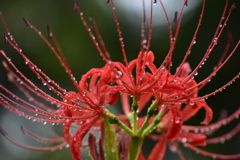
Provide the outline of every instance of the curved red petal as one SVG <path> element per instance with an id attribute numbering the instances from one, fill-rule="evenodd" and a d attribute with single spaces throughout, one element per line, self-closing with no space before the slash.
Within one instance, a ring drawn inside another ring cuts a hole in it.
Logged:
<path id="1" fill-rule="evenodd" d="M 99 118 L 97 117 L 94 118 L 89 120 L 87 120 L 82 124 L 80 129 L 76 131 L 74 135 L 72 137 L 70 144 L 70 149 L 74 160 L 81 160 L 80 156 L 81 154 L 81 150 L 80 148 L 82 144 L 82 141 L 84 137 L 88 131 L 92 126 L 94 122 Z"/>
<path id="2" fill-rule="evenodd" d="M 175 140 L 181 131 L 182 127 L 182 116 L 181 112 L 174 108 L 171 108 L 172 118 L 172 122 L 171 120 L 170 127 L 168 129 L 167 134 L 165 136 L 166 138 L 171 140 Z"/>
<path id="3" fill-rule="evenodd" d="M 167 139 L 163 136 L 161 136 L 157 143 L 155 145 L 150 154 L 148 158 L 148 160 L 162 160 L 164 156 L 166 149 Z"/>
<path id="4" fill-rule="evenodd" d="M 205 119 L 201 122 L 201 124 L 205 124 L 206 125 L 210 123 L 213 117 L 213 113 L 211 108 L 209 107 L 205 101 L 199 101 L 195 102 L 197 103 L 203 107 L 204 107 L 204 108 L 206 111 L 205 115 Z"/>

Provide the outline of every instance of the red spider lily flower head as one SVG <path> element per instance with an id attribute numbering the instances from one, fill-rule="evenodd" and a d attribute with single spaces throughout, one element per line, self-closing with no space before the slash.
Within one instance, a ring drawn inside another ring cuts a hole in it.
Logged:
<path id="1" fill-rule="evenodd" d="M 4 41 L 12 45 L 17 52 L 21 55 L 24 60 L 26 65 L 28 65 L 31 71 L 42 81 L 43 85 L 49 88 L 49 90 L 59 96 L 62 100 L 57 99 L 48 94 L 38 87 L 26 77 L 21 72 L 11 61 L 11 59 L 1 50 L 0 52 L 7 62 L 1 61 L 8 74 L 8 78 L 29 100 L 33 102 L 33 104 L 26 101 L 13 93 L 2 85 L 0 85 L 1 92 L 0 95 L 0 105 L 13 112 L 32 120 L 43 122 L 44 124 L 48 123 L 57 124 L 64 124 L 63 132 L 64 136 L 63 138 L 54 138 L 49 142 L 62 142 L 59 145 L 52 147 L 45 148 L 29 146 L 16 141 L 9 136 L 2 127 L 0 131 L 5 137 L 14 143 L 22 147 L 35 150 L 55 150 L 69 144 L 73 155 L 74 159 L 79 159 L 81 152 L 80 148 L 82 145 L 82 140 L 85 135 L 101 116 L 109 116 L 109 113 L 104 110 L 105 105 L 117 103 L 116 102 L 118 98 L 117 89 L 113 90 L 114 89 L 109 90 L 107 84 L 112 81 L 111 77 L 107 75 L 108 71 L 106 68 L 100 69 L 92 70 L 84 76 L 79 84 L 78 84 L 73 75 L 61 49 L 48 25 L 48 34 L 51 40 L 53 40 L 57 50 L 50 44 L 47 40 L 27 19 L 23 18 L 24 23 L 34 30 L 38 34 L 54 53 L 67 72 L 73 83 L 76 88 L 77 92 L 72 91 L 68 92 L 52 80 L 24 55 L 21 49 L 16 42 L 13 37 L 1 13 L 0 16 L 10 38 L 4 32 Z M 57 106 L 57 111 L 47 106 L 30 94 L 34 94 L 43 99 Z M 36 139 L 46 141 L 45 139 L 36 135 L 22 127 L 22 131 Z M 86 76 L 92 76 L 89 89 L 86 80 Z M 73 125 L 77 128 L 76 132 L 72 134 L 70 133 L 70 129 Z M 41 118 L 32 115 L 31 113 L 42 116 Z M 20 110 L 22 109 L 31 112 L 27 113 Z M 21 109 L 15 108 L 14 105 L 20 107 Z M 101 76 L 99 80 L 97 80 L 99 75 Z M 13 99 L 8 98 L 12 95 Z M 7 61 L 10 66 L 8 66 Z"/>
<path id="2" fill-rule="evenodd" d="M 231 36 L 230 36 L 225 50 L 221 58 L 211 74 L 205 78 L 205 79 L 198 83 L 194 79 L 194 75 L 197 75 L 197 72 L 202 66 L 211 53 L 224 28 L 225 25 L 232 11 L 235 7 L 235 4 L 232 5 L 229 12 L 227 14 L 227 3 L 225 6 L 222 17 L 226 16 L 225 20 L 221 18 L 213 39 L 211 42 L 207 51 L 195 69 L 191 72 L 190 65 L 186 61 L 191 51 L 192 47 L 195 42 L 196 38 L 202 19 L 204 13 L 205 1 L 203 1 L 203 5 L 201 15 L 194 35 L 187 51 L 182 61 L 175 74 L 171 74 L 172 58 L 174 49 L 176 44 L 184 9 L 187 5 L 187 1 L 184 2 L 180 15 L 176 14 L 175 13 L 176 29 L 173 34 L 168 16 L 162 2 L 160 1 L 165 14 L 169 29 L 170 47 L 168 54 L 160 67 L 156 67 L 154 63 L 154 56 L 153 52 L 149 51 L 152 28 L 152 6 L 150 13 L 150 23 L 148 39 L 147 40 L 145 34 L 146 32 L 145 19 L 143 19 L 142 26 L 142 41 L 141 50 L 138 56 L 138 58 L 130 62 L 128 62 L 125 50 L 118 20 L 116 16 L 116 11 L 112 1 L 108 1 L 112 7 L 117 28 L 125 64 L 118 62 L 112 62 L 105 47 L 102 44 L 103 50 L 102 52 L 96 44 L 97 49 L 99 49 L 102 56 L 113 73 L 113 77 L 117 77 L 116 81 L 118 89 L 122 94 L 123 109 L 126 115 L 130 112 L 128 102 L 128 95 L 132 95 L 136 101 L 139 101 L 139 111 L 141 111 L 150 98 L 154 96 L 157 99 L 160 111 L 162 106 L 167 106 L 171 111 L 171 117 L 170 126 L 166 135 L 166 137 L 172 140 L 176 139 L 182 128 L 182 120 L 185 120 L 194 115 L 203 107 L 206 111 L 205 118 L 201 123 L 206 125 L 209 124 L 213 117 L 213 113 L 211 109 L 207 104 L 204 99 L 220 91 L 238 78 L 239 74 L 226 84 L 214 92 L 204 96 L 198 96 L 199 90 L 209 83 L 211 79 L 224 65 L 234 53 L 239 45 L 239 41 L 236 45 L 232 52 L 226 57 L 226 54 L 232 41 Z M 184 108 L 189 114 L 183 117 L 180 111 L 181 105 L 178 104 L 187 104 Z M 81 19 L 85 21 L 78 7 L 76 7 L 81 17 Z M 94 21 L 94 27 L 97 31 L 97 27 Z M 93 37 L 91 31 L 89 36 Z M 92 38 L 94 42 L 96 38 Z"/>
<path id="3" fill-rule="evenodd" d="M 106 49 L 97 27 L 96 23 L 92 17 L 92 25 L 99 39 L 102 49 L 98 45 L 96 40 L 87 24 L 79 7 L 76 4 L 75 8 L 79 13 L 81 18 L 84 22 L 84 24 L 88 31 L 99 52 L 111 70 L 111 76 L 117 84 L 119 90 L 124 94 L 133 95 L 136 101 L 140 100 L 146 102 L 153 96 L 157 98 L 160 104 L 164 104 L 170 106 L 179 103 L 186 103 L 190 105 L 194 108 L 197 108 L 195 114 L 202 106 L 206 111 L 206 117 L 202 123 L 203 124 L 208 124 L 212 118 L 212 113 L 211 109 L 204 100 L 206 98 L 218 92 L 234 81 L 239 75 L 235 77 L 227 84 L 223 86 L 214 92 L 204 96 L 199 97 L 198 94 L 199 90 L 205 86 L 211 79 L 224 65 L 233 54 L 239 45 L 239 41 L 229 56 L 226 58 L 226 54 L 233 39 L 229 39 L 225 50 L 222 57 L 211 74 L 202 81 L 198 83 L 193 79 L 199 69 L 204 63 L 216 45 L 216 42 L 220 36 L 228 19 L 235 5 L 233 5 L 227 15 L 226 15 L 227 5 L 224 10 L 222 17 L 226 16 L 226 20 L 221 19 L 218 25 L 224 27 L 218 27 L 206 53 L 195 69 L 191 72 L 190 66 L 186 61 L 191 51 L 192 47 L 195 42 L 196 38 L 202 19 L 204 12 L 205 1 L 203 1 L 203 5 L 201 15 L 194 35 L 185 56 L 182 61 L 175 74 L 171 74 L 172 59 L 173 51 L 175 47 L 184 10 L 187 5 L 187 1 L 185 0 L 179 17 L 175 17 L 176 25 L 176 30 L 173 34 L 168 16 L 162 2 L 160 1 L 164 11 L 168 25 L 170 41 L 170 49 L 165 59 L 159 68 L 154 65 L 154 56 L 153 52 L 149 51 L 152 29 L 152 5 L 151 7 L 150 22 L 148 38 L 146 38 L 146 21 L 143 17 L 142 30 L 141 50 L 138 56 L 138 58 L 130 62 L 128 62 L 119 23 L 116 14 L 116 10 L 112 1 L 108 1 L 112 7 L 113 12 L 118 32 L 120 44 L 122 48 L 122 52 L 124 59 L 124 64 L 112 61 Z M 128 105 L 122 107 L 127 115 L 129 111 Z M 139 108 L 140 112 L 141 111 L 145 103 L 141 102 Z M 128 101 L 127 96 L 122 96 L 122 101 Z M 145 10 L 143 12 L 145 15 Z"/>

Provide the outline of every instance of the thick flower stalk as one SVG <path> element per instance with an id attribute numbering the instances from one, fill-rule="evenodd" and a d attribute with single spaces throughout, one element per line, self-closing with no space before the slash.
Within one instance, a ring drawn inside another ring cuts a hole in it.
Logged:
<path id="1" fill-rule="evenodd" d="M 91 39 L 100 55 L 106 63 L 102 68 L 94 68 L 90 70 L 78 81 L 74 77 L 65 56 L 49 26 L 47 27 L 49 39 L 53 41 L 54 47 L 43 34 L 24 17 L 23 22 L 40 36 L 63 66 L 75 87 L 75 91 L 67 91 L 49 77 L 25 55 L 13 37 L 1 13 L 0 17 L 6 29 L 4 33 L 4 41 L 12 46 L 19 54 L 29 68 L 46 87 L 60 98 L 54 98 L 32 82 L 17 68 L 5 52 L 1 50 L 0 52 L 4 59 L 2 63 L 7 72 L 8 78 L 21 92 L 28 100 L 18 96 L 0 84 L 0 105 L 17 114 L 36 121 L 55 124 L 63 124 L 62 137 L 44 138 L 21 126 L 22 132 L 35 139 L 45 142 L 58 144 L 52 147 L 36 147 L 21 143 L 10 137 L 4 129 L 0 127 L 0 133 L 10 141 L 19 146 L 29 149 L 41 151 L 55 150 L 64 146 L 69 146 L 74 160 L 81 160 L 82 146 L 88 146 L 90 158 L 96 160 L 110 160 L 114 159 L 129 160 L 142 160 L 146 159 L 142 151 L 143 141 L 147 137 L 157 142 L 148 156 L 147 160 L 163 159 L 168 144 L 171 150 L 176 151 L 181 159 L 187 159 L 178 147 L 179 143 L 201 154 L 215 158 L 224 159 L 235 159 L 240 158 L 240 153 L 229 155 L 211 153 L 196 147 L 220 142 L 230 138 L 240 132 L 240 124 L 224 135 L 214 138 L 207 138 L 222 126 L 238 118 L 240 114 L 240 109 L 228 117 L 224 113 L 217 122 L 211 123 L 214 113 L 206 101 L 207 98 L 221 91 L 236 80 L 240 75 L 239 73 L 227 83 L 213 92 L 199 97 L 199 91 L 208 84 L 211 80 L 228 61 L 240 45 L 239 40 L 231 51 L 229 46 L 233 44 L 231 33 L 229 33 L 226 46 L 219 61 L 212 72 L 200 82 L 195 81 L 194 77 L 212 52 L 225 27 L 227 22 L 235 7 L 233 3 L 228 12 L 228 0 L 226 2 L 219 24 L 206 52 L 196 67 L 192 70 L 187 60 L 195 43 L 204 13 L 206 0 L 202 0 L 202 9 L 197 27 L 187 51 L 175 73 L 171 73 L 173 52 L 176 45 L 184 10 L 188 4 L 188 0 L 184 1 L 180 14 L 176 13 L 174 19 L 176 26 L 173 30 L 167 13 L 161 0 L 157 1 L 142 1 L 143 9 L 143 15 L 141 35 L 141 49 L 136 59 L 128 62 L 116 9 L 112 0 L 107 0 L 108 5 L 112 8 L 121 47 L 124 63 L 112 60 L 105 46 L 94 17 L 90 17 L 91 25 L 88 24 L 77 2 L 74 3 L 74 8 L 78 13 Z M 166 19 L 169 32 L 169 38 L 170 48 L 162 64 L 158 67 L 154 63 L 155 57 L 150 48 L 153 18 L 153 3 L 157 3 L 162 6 Z M 199 126 L 184 125 L 186 121 L 195 116 L 203 108 L 206 114 Z M 124 115 L 117 115 L 108 110 L 107 106 L 116 104 L 120 98 Z M 146 2 L 151 4 L 148 31 L 146 24 Z M 39 100 L 40 98 L 56 106 L 56 110 Z M 88 142 L 82 140 L 88 132 Z M 95 137 L 94 132 L 100 132 L 100 137 Z M 74 132 L 69 131 L 74 128 Z"/>

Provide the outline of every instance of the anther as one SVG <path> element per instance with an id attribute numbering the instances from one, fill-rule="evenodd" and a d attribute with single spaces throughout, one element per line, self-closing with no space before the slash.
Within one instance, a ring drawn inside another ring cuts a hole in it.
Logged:
<path id="1" fill-rule="evenodd" d="M 174 20 L 172 21 L 176 23 L 178 19 L 178 12 L 176 11 L 174 15 Z"/>
<path id="2" fill-rule="evenodd" d="M 188 6 L 188 0 L 186 0 L 184 3 L 185 6 Z"/>
<path id="3" fill-rule="evenodd" d="M 2 136 L 7 136 L 7 132 L 1 127 L 0 128 L 0 134 L 4 135 Z"/>
<path id="4" fill-rule="evenodd" d="M 30 24 L 26 18 L 22 18 L 24 22 L 26 25 L 26 26 L 30 26 Z"/>
<path id="5" fill-rule="evenodd" d="M 52 38 L 53 35 L 49 25 L 47 25 L 47 30 L 49 38 Z"/>
<path id="6" fill-rule="evenodd" d="M 7 41 L 6 32 L 3 33 L 4 42 L 7 43 Z"/>
<path id="7" fill-rule="evenodd" d="M 22 125 L 20 127 L 22 133 L 25 134 L 26 134 L 26 133 Z"/>
<path id="8" fill-rule="evenodd" d="M 232 12 L 235 7 L 236 9 L 236 3 L 233 3 L 229 11 L 229 14 L 231 14 L 231 12 Z"/>
<path id="9" fill-rule="evenodd" d="M 74 10 L 78 10 L 79 6 L 78 1 L 75 1 L 74 4 Z"/>

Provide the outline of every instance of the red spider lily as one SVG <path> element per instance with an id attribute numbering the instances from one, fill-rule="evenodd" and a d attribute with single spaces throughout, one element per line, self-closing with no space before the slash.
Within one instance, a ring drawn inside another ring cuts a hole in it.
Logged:
<path id="1" fill-rule="evenodd" d="M 23 19 L 26 25 L 33 29 L 38 34 L 54 53 L 65 69 L 70 77 L 78 92 L 79 93 L 72 92 L 68 92 L 57 84 L 44 73 L 24 55 L 21 49 L 13 38 L 13 37 L 1 13 L 0 16 L 7 31 L 7 35 L 11 38 L 9 39 L 4 32 L 4 41 L 13 46 L 16 51 L 20 54 L 33 73 L 42 81 L 43 85 L 48 87 L 53 92 L 63 99 L 61 101 L 52 97 L 34 84 L 18 70 L 18 68 L 12 63 L 10 58 L 2 50 L 0 52 L 13 69 L 10 68 L 5 61 L 1 61 L 8 74 L 9 80 L 34 104 L 30 103 L 19 97 L 1 85 L 0 86 L 1 91 L 0 96 L 0 105 L 11 111 L 34 121 L 40 121 L 44 123 L 60 124 L 64 124 L 63 133 L 65 138 L 55 138 L 47 140 L 38 136 L 31 132 L 24 129 L 21 130 L 34 138 L 47 142 L 62 142 L 58 146 L 43 148 L 30 146 L 20 143 L 9 137 L 5 130 L 1 128 L 1 133 L 12 142 L 24 148 L 36 150 L 54 150 L 62 147 L 66 145 L 70 145 L 71 151 L 74 159 L 78 160 L 81 153 L 80 147 L 82 146 L 82 140 L 84 136 L 100 117 L 109 114 L 104 110 L 104 106 L 115 103 L 117 99 L 116 94 L 113 90 L 109 91 L 109 89 L 104 85 L 111 80 L 104 76 L 107 72 L 103 69 L 99 69 L 93 76 L 89 89 L 92 92 L 88 92 L 88 89 L 85 84 L 84 79 L 78 84 L 71 72 L 69 66 L 59 45 L 49 27 L 48 28 L 48 35 L 53 41 L 57 49 L 57 51 L 38 30 L 24 18 Z M 43 99 L 57 106 L 57 111 L 47 106 L 30 94 L 34 94 Z M 22 109 L 41 116 L 41 118 L 22 111 L 14 107 L 14 104 Z M 73 124 L 78 129 L 74 134 L 70 134 L 70 128 Z M 96 79 L 98 74 L 102 75 L 95 86 Z M 13 99 L 9 98 L 10 95 Z"/>
<path id="2" fill-rule="evenodd" d="M 225 51 L 211 74 L 199 83 L 194 80 L 194 76 L 204 63 L 214 48 L 236 4 L 233 4 L 227 14 L 227 8 L 228 0 L 226 2 L 222 17 L 217 28 L 214 36 L 205 54 L 195 69 L 191 71 L 189 63 L 186 62 L 196 38 L 204 14 L 205 0 L 203 0 L 201 15 L 194 35 L 187 51 L 175 74 L 171 73 L 173 51 L 176 45 L 184 10 L 187 5 L 187 0 L 184 1 L 180 14 L 175 14 L 176 29 L 173 34 L 168 16 L 161 0 L 159 2 L 163 9 L 168 24 L 170 43 L 170 48 L 168 53 L 162 64 L 158 68 L 154 63 L 154 55 L 150 48 L 150 43 L 152 31 L 152 21 L 153 3 L 157 3 L 151 1 L 150 18 L 148 36 L 146 36 L 146 17 L 144 0 L 143 1 L 143 12 L 141 49 L 138 58 L 128 63 L 127 57 L 115 8 L 111 0 L 106 3 L 110 3 L 116 24 L 124 62 L 124 64 L 112 61 L 105 46 L 93 16 L 90 18 L 91 22 L 91 27 L 89 27 L 77 2 L 74 3 L 74 8 L 78 13 L 92 40 L 96 48 L 106 64 L 103 68 L 96 68 L 92 69 L 82 76 L 81 80 L 77 82 L 74 77 L 57 40 L 48 26 L 48 35 L 53 42 L 55 47 L 51 45 L 45 37 L 28 21 L 24 18 L 25 24 L 35 31 L 49 47 L 66 71 L 77 91 L 76 93 L 72 91 L 68 92 L 51 79 L 26 57 L 14 39 L 7 26 L 1 13 L 0 16 L 7 31 L 4 35 L 4 41 L 9 44 L 18 52 L 30 69 L 42 82 L 50 90 L 61 98 L 61 100 L 54 98 L 38 87 L 22 74 L 3 51 L 0 52 L 7 62 L 3 61 L 3 65 L 7 72 L 9 80 L 28 98 L 32 101 L 32 104 L 19 97 L 0 84 L 0 104 L 9 110 L 28 118 L 45 123 L 53 123 L 64 124 L 63 131 L 63 137 L 59 137 L 51 139 L 43 138 L 33 133 L 21 126 L 22 132 L 36 139 L 46 142 L 59 142 L 57 146 L 45 148 L 35 147 L 19 143 L 13 139 L 6 133 L 4 129 L 0 128 L 0 133 L 12 142 L 22 147 L 35 150 L 53 150 L 69 144 L 74 160 L 80 160 L 81 151 L 80 147 L 83 146 L 83 137 L 97 125 L 97 131 L 100 131 L 101 118 L 109 119 L 127 132 L 132 138 L 131 140 L 119 131 L 116 134 L 120 136 L 119 145 L 122 160 L 131 155 L 133 138 L 139 138 L 138 144 L 141 148 L 143 138 L 148 135 L 153 139 L 158 140 L 148 159 L 161 159 L 164 155 L 167 142 L 171 146 L 175 148 L 181 158 L 186 159 L 177 146 L 177 142 L 182 143 L 191 149 L 208 156 L 224 159 L 231 159 L 240 158 L 240 154 L 232 155 L 223 155 L 206 152 L 195 147 L 195 145 L 205 146 L 206 144 L 215 143 L 230 138 L 240 131 L 240 126 L 238 125 L 226 135 L 212 139 L 207 139 L 207 135 L 215 131 L 226 122 L 230 122 L 240 114 L 239 110 L 229 117 L 225 117 L 214 124 L 209 124 L 213 116 L 213 112 L 204 99 L 220 91 L 236 80 L 240 74 L 236 76 L 226 84 L 215 91 L 204 96 L 199 96 L 198 93 L 227 62 L 235 52 L 240 44 L 240 40 L 235 46 L 228 56 L 229 47 L 232 42 L 230 33 Z M 187 126 L 183 123 L 195 115 L 202 107 L 206 110 L 205 119 L 200 123 L 206 126 Z M 123 108 L 125 115 L 117 117 L 103 108 L 109 105 L 116 104 L 120 91 Z M 96 140 L 91 133 L 89 136 L 89 143 L 90 152 L 93 158 L 98 159 L 96 148 Z M 148 109 L 147 116 L 136 122 L 138 118 L 137 111 L 142 111 L 146 105 L 152 98 L 156 99 Z M 56 105 L 58 109 L 54 110 L 32 96 L 32 93 L 52 104 Z M 101 144 L 107 141 L 103 136 L 99 139 L 100 153 L 104 153 Z M 143 154 L 137 149 L 135 149 L 136 158 L 140 154 L 139 159 L 144 159 Z M 132 111 L 130 111 L 129 96 L 134 96 L 133 100 Z M 69 133 L 72 127 L 77 129 L 74 133 Z M 93 34 L 91 28 L 93 28 L 97 36 L 97 40 Z M 148 134 L 154 131 L 162 135 Z M 120 120 L 128 125 L 116 123 Z M 196 130 L 203 130 L 202 133 L 193 132 Z M 32 113 L 40 115 L 42 117 L 33 116 Z M 113 130 L 115 134 L 115 127 L 111 126 Z M 30 112 L 24 112 L 20 110 L 22 109 Z M 159 112 L 154 116 L 154 111 Z M 107 130 L 101 132 L 106 134 Z M 104 159 L 102 155 L 100 159 Z"/>

